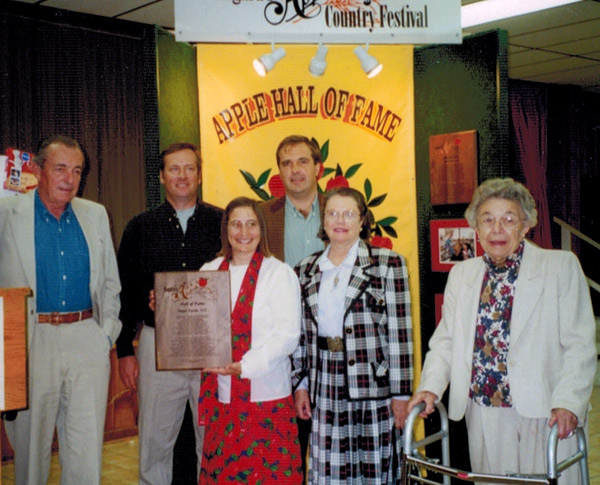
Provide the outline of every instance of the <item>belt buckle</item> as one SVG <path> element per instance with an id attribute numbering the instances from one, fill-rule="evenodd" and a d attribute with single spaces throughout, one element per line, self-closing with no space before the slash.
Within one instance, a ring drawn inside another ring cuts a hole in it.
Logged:
<path id="1" fill-rule="evenodd" d="M 344 351 L 343 350 L 343 340 L 341 337 L 337 336 L 335 337 L 327 337 L 327 342 L 328 350 L 332 352 Z"/>
<path id="2" fill-rule="evenodd" d="M 50 313 L 50 319 L 49 323 L 52 325 L 56 326 L 60 325 L 60 312 L 54 312 Z"/>

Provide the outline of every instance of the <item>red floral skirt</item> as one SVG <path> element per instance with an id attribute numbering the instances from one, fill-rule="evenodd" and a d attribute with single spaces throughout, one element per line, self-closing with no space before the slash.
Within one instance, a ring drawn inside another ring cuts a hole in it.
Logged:
<path id="1" fill-rule="evenodd" d="M 235 405 L 218 403 L 211 417 L 205 427 L 205 433 L 200 484 L 220 484 L 237 483 L 260 484 L 301 484 L 303 480 L 296 420 L 292 396 L 283 399 L 263 402 L 238 401 Z"/>

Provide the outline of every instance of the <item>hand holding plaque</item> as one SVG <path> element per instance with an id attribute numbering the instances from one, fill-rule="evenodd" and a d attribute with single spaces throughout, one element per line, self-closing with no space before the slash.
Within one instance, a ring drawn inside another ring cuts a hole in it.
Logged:
<path id="1" fill-rule="evenodd" d="M 172 272 L 156 273 L 154 285 L 155 299 L 156 362 L 157 370 L 185 370 L 220 367 L 230 364 L 232 360 L 231 330 L 230 286 L 229 271 L 197 271 L 195 272 Z"/>

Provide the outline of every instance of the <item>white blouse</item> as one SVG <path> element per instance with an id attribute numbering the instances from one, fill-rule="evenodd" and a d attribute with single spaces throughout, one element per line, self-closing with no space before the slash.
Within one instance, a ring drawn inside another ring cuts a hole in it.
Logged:
<path id="1" fill-rule="evenodd" d="M 273 257 L 263 258 L 258 278 L 252 314 L 252 331 L 250 348 L 241 359 L 242 377 L 251 379 L 251 402 L 274 400 L 286 397 L 291 394 L 291 366 L 289 356 L 297 346 L 300 334 L 300 290 L 298 280 L 293 270 L 286 264 Z M 232 310 L 235 303 L 248 265 L 236 266 L 230 264 L 230 275 Z M 231 376 L 218 376 L 218 390 L 219 402 L 230 403 Z M 201 270 L 216 270 L 224 259 L 220 257 L 203 265 Z"/>

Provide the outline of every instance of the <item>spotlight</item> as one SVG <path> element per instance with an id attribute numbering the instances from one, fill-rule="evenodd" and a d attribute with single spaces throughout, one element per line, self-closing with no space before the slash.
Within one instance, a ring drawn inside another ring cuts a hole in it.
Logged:
<path id="1" fill-rule="evenodd" d="M 255 70 L 259 75 L 264 77 L 268 72 L 272 70 L 277 62 L 283 58 L 286 54 L 285 50 L 282 48 L 275 49 L 274 45 L 272 45 L 272 52 L 263 55 L 253 61 L 253 65 Z"/>
<path id="2" fill-rule="evenodd" d="M 364 48 L 361 46 L 357 46 L 354 50 L 354 52 L 361 64 L 362 69 L 366 73 L 368 78 L 372 78 L 379 74 L 383 67 L 376 58 L 372 56 L 367 53 L 368 45 Z"/>
<path id="3" fill-rule="evenodd" d="M 316 77 L 323 75 L 327 64 L 325 59 L 328 51 L 328 49 L 325 45 L 319 44 L 317 51 L 315 55 L 311 60 L 309 67 L 309 70 L 312 75 Z"/>

